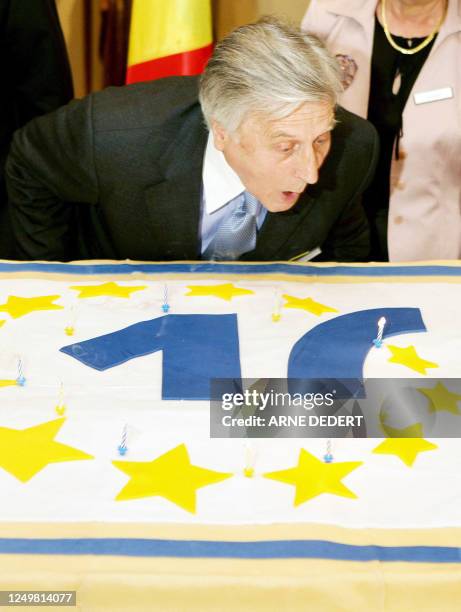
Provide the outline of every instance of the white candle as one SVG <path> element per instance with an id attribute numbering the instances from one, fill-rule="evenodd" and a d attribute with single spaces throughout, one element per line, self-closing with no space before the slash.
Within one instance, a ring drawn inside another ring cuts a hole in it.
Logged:
<path id="1" fill-rule="evenodd" d="M 245 462 L 244 475 L 247 477 L 252 477 L 254 474 L 254 467 L 256 460 L 257 453 L 253 446 L 248 442 L 245 446 Z"/>
<path id="2" fill-rule="evenodd" d="M 386 322 L 386 321 L 385 317 L 381 317 L 378 322 L 378 331 L 377 340 L 380 345 L 382 342 L 383 332 Z"/>

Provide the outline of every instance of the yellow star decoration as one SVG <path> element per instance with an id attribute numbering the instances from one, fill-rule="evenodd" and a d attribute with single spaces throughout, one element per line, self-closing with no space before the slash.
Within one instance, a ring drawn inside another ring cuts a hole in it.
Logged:
<path id="1" fill-rule="evenodd" d="M 419 357 L 413 345 L 404 348 L 386 344 L 387 348 L 391 351 L 392 355 L 387 361 L 403 365 L 419 373 L 425 375 L 427 374 L 426 370 L 429 368 L 439 368 L 438 364 L 431 362 Z"/>
<path id="2" fill-rule="evenodd" d="M 50 295 L 52 296 L 28 297 L 9 296 L 7 302 L 4 304 L 0 304 L 0 311 L 9 313 L 11 317 L 18 318 L 35 311 L 42 310 L 57 310 L 65 308 L 59 305 L 53 304 L 52 302 L 61 297 L 58 295 Z"/>
<path id="3" fill-rule="evenodd" d="M 457 404 L 461 399 L 461 395 L 451 392 L 439 381 L 433 388 L 417 388 L 418 391 L 424 395 L 430 400 L 429 410 L 430 414 L 439 411 L 446 411 L 457 415 L 461 414 Z"/>
<path id="4" fill-rule="evenodd" d="M 77 298 L 86 298 L 104 296 L 109 296 L 123 298 L 130 298 L 132 293 L 138 291 L 146 289 L 148 286 L 122 286 L 114 282 L 106 282 L 106 283 L 95 285 L 72 286 L 69 288 L 80 292 Z"/>
<path id="5" fill-rule="evenodd" d="M 381 426 L 385 434 L 390 438 L 423 438 L 423 427 L 420 422 L 416 423 L 401 429 L 392 427 L 386 424 L 385 420 L 381 419 Z"/>
<path id="6" fill-rule="evenodd" d="M 315 315 L 319 316 L 326 312 L 340 312 L 336 309 L 328 306 L 321 303 L 317 302 L 311 298 L 299 298 L 285 294 L 281 296 L 287 301 L 283 307 L 286 308 L 300 309 L 305 310 Z"/>
<path id="7" fill-rule="evenodd" d="M 191 513 L 196 513 L 196 490 L 202 487 L 220 482 L 231 477 L 233 473 L 223 473 L 202 468 L 191 464 L 186 446 L 181 444 L 153 460 L 148 462 L 112 461 L 114 466 L 129 476 L 130 480 L 118 494 L 115 499 L 120 501 L 155 496 L 161 496 Z"/>
<path id="8" fill-rule="evenodd" d="M 17 385 L 17 381 L 14 379 L 2 379 L 4 380 L 0 380 L 0 387 L 15 386 Z"/>
<path id="9" fill-rule="evenodd" d="M 56 436 L 66 419 L 60 418 L 21 430 L 0 427 L 0 466 L 22 482 L 27 482 L 35 475 L 50 463 L 89 459 L 94 459 L 91 455 L 77 449 L 53 440 Z"/>
<path id="10" fill-rule="evenodd" d="M 224 284 L 203 286 L 205 285 L 198 285 L 186 286 L 191 291 L 185 295 L 188 296 L 214 296 L 230 302 L 233 297 L 244 295 L 254 294 L 253 290 L 242 289 L 237 287 L 232 283 L 226 283 Z"/>
<path id="11" fill-rule="evenodd" d="M 304 449 L 301 449 L 298 460 L 298 465 L 293 468 L 264 474 L 264 477 L 288 484 L 296 486 L 294 506 L 297 506 L 324 493 L 328 493 L 340 496 L 352 498 L 357 498 L 357 495 L 345 486 L 341 481 L 343 478 L 355 469 L 363 464 L 363 462 L 325 463 L 314 456 Z"/>
<path id="12" fill-rule="evenodd" d="M 433 444 L 422 438 L 395 438 L 393 439 L 386 439 L 373 450 L 373 453 L 380 454 L 386 454 L 395 455 L 401 459 L 407 466 L 411 467 L 419 453 L 437 449 L 437 445 Z"/>
<path id="13" fill-rule="evenodd" d="M 0 320 L 0 328 L 5 324 L 6 320 Z"/>

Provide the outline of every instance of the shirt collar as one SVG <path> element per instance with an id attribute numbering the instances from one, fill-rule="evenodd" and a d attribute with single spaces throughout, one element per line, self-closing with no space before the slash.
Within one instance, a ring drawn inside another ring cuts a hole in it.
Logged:
<path id="1" fill-rule="evenodd" d="M 203 195 L 206 213 L 211 214 L 235 198 L 245 190 L 245 188 L 236 172 L 229 166 L 222 152 L 215 148 L 212 134 L 210 131 L 208 138 L 205 154 L 202 177 L 203 183 Z"/>

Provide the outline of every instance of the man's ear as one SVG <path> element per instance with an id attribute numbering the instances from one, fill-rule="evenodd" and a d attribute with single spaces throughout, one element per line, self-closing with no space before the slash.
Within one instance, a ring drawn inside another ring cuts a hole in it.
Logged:
<path id="1" fill-rule="evenodd" d="M 211 125 L 211 129 L 213 136 L 215 148 L 220 151 L 223 151 L 228 140 L 229 136 L 229 132 L 216 120 L 212 120 Z"/>

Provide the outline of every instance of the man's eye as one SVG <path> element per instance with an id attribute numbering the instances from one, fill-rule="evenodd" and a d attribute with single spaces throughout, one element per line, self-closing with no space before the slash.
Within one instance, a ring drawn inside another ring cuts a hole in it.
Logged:
<path id="1" fill-rule="evenodd" d="M 293 145 L 289 144 L 282 144 L 278 145 L 278 150 L 284 153 L 287 153 L 293 150 Z"/>

